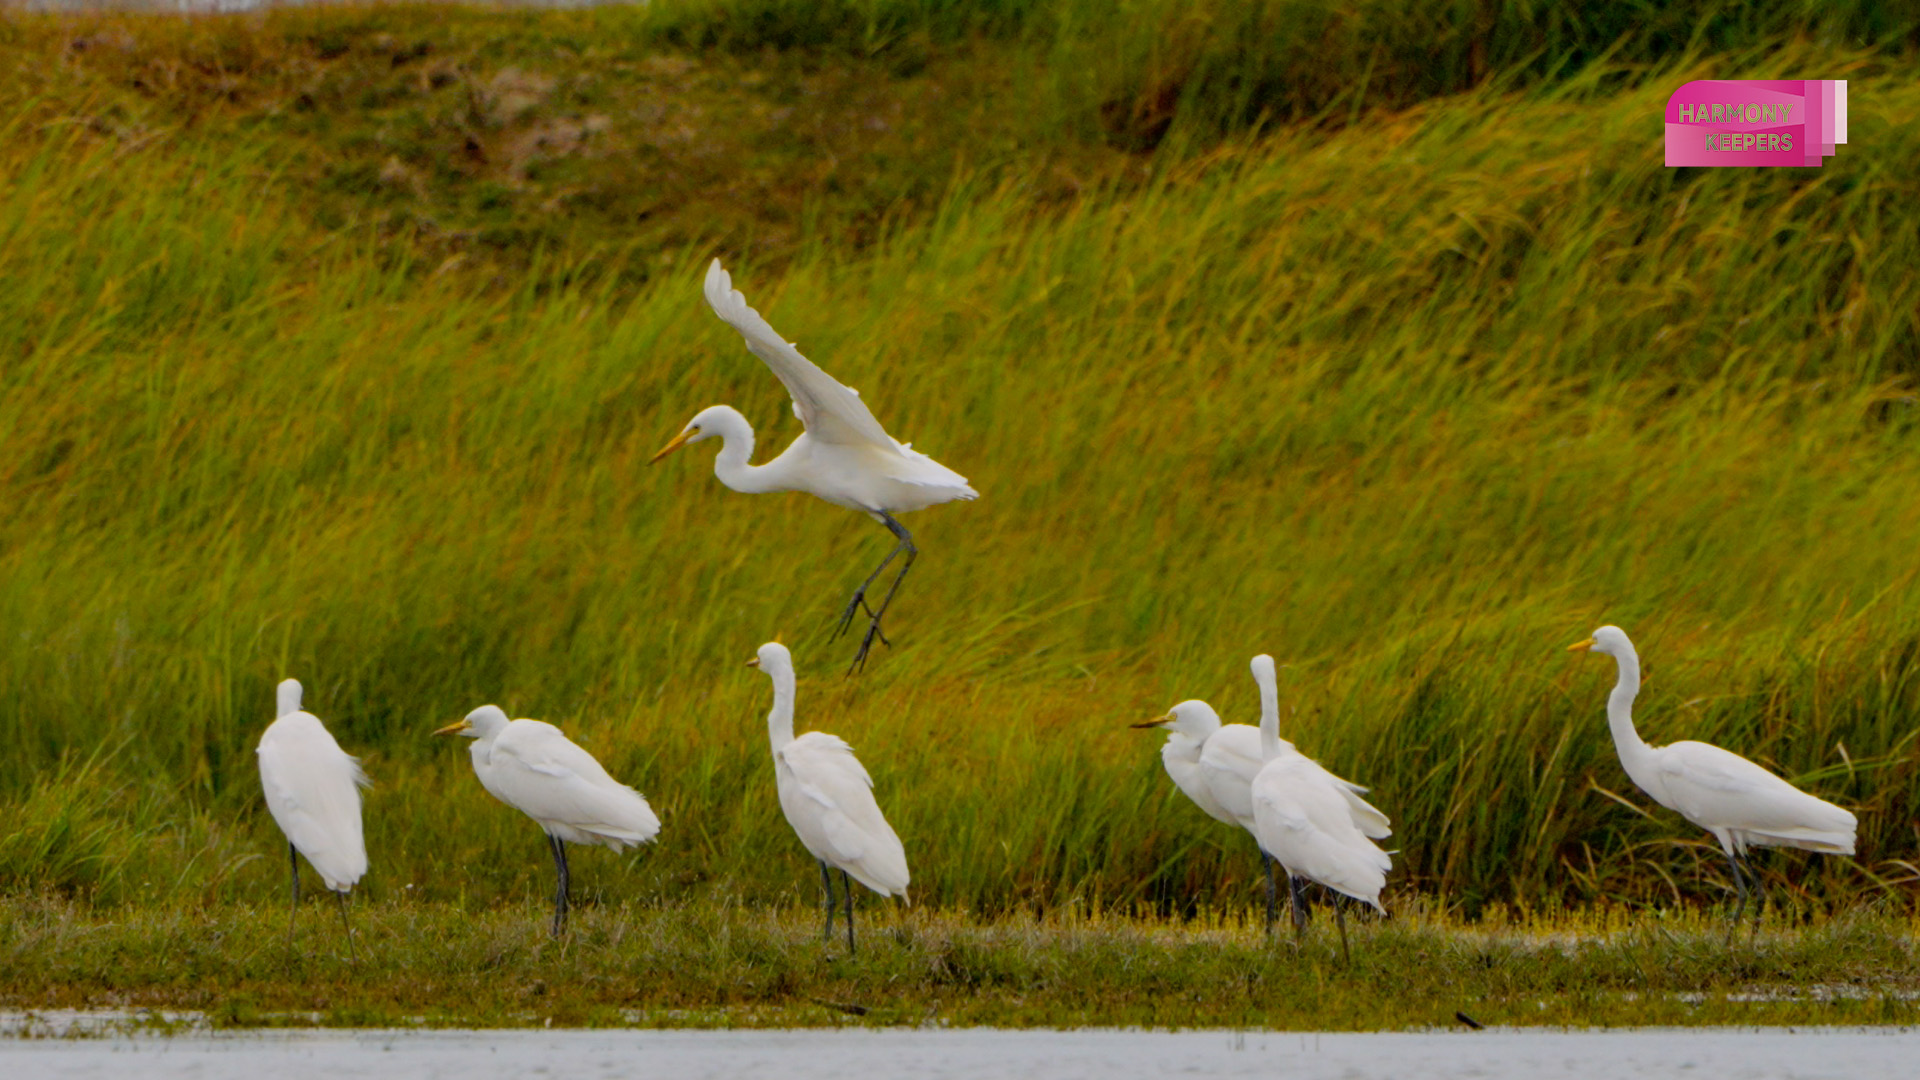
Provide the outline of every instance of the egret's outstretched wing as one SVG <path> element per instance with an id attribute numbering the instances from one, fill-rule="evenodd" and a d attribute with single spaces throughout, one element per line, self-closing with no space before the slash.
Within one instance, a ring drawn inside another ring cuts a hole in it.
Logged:
<path id="1" fill-rule="evenodd" d="M 344 752 L 316 716 L 298 711 L 278 718 L 263 735 L 257 753 L 264 795 L 271 815 L 295 848 L 305 857 L 332 890 L 346 892 L 365 874 L 368 864 L 363 837 L 359 788 L 369 783 L 356 760 Z"/>
<path id="2" fill-rule="evenodd" d="M 897 446 L 864 404 L 856 391 L 836 381 L 785 341 L 731 284 L 730 276 L 715 258 L 705 279 L 705 297 L 717 315 L 741 334 L 750 350 L 764 361 L 791 394 L 796 413 L 810 435 L 817 441 L 843 445 L 872 444 L 891 451 Z"/>
<path id="3" fill-rule="evenodd" d="M 648 842 L 658 833 L 660 822 L 641 794 L 611 777 L 595 758 L 551 725 L 538 721 L 516 720 L 494 742 L 490 759 L 493 783 L 502 799 L 544 824 L 555 821 L 612 840 L 633 844 Z"/>

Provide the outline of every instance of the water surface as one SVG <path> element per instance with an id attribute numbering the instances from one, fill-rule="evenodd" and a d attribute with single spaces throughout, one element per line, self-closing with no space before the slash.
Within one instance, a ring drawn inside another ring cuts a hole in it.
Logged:
<path id="1" fill-rule="evenodd" d="M 566 1078 L 570 1080 L 658 1076 L 691 1079 L 773 1075 L 809 1080 L 1020 1077 L 1067 1080 L 1178 1076 L 1306 1079 L 1469 1077 L 1520 1080 L 1633 1077 L 1848 1078 L 1858 1080 L 1915 1076 L 1920 1056 L 1920 1033 L 1880 1029 L 1703 1029 L 1564 1032 L 1519 1029 L 1423 1033 L 1353 1034 L 1116 1031 L 886 1030 L 780 1031 L 309 1031 L 58 1039 L 0 1039 L 0 1076 L 76 1080 L 95 1077 L 188 1078 L 199 1080 L 444 1078 L 466 1080 L 497 1076 Z"/>

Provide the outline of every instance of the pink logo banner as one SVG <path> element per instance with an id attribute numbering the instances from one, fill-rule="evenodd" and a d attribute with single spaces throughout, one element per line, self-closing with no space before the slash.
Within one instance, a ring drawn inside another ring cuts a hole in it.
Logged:
<path id="1" fill-rule="evenodd" d="M 1667 166 L 1767 167 L 1817 167 L 1847 140 L 1847 82 L 1842 80 L 1696 80 L 1683 85 L 1670 96 L 1665 112 L 1665 157 Z"/>

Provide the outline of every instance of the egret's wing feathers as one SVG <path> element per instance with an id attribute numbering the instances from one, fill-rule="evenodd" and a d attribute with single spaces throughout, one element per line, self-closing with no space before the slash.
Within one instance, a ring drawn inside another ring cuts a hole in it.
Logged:
<path id="1" fill-rule="evenodd" d="M 1674 809 L 1690 820 L 1708 829 L 1724 828 L 1753 836 L 1821 850 L 1852 851 L 1857 820 L 1850 812 L 1802 791 L 1763 767 L 1735 753 L 1707 743 L 1686 740 L 1657 750 L 1658 770 Z"/>
<path id="2" fill-rule="evenodd" d="M 1263 849 L 1282 863 L 1290 874 L 1304 877 L 1379 907 L 1379 896 L 1392 860 L 1352 824 L 1344 799 L 1336 787 L 1327 783 L 1306 758 L 1273 760 L 1256 778 L 1251 790 L 1256 816 L 1255 834 Z"/>
<path id="3" fill-rule="evenodd" d="M 1259 731 L 1247 725 L 1232 724 L 1223 726 L 1206 739 L 1199 757 L 1199 774 L 1216 804 L 1244 828 L 1252 829 L 1253 810 L 1249 790 L 1250 784 L 1262 767 Z"/>
<path id="4" fill-rule="evenodd" d="M 560 823 L 612 842 L 636 844 L 651 840 L 659 831 L 659 820 L 640 793 L 614 779 L 592 755 L 564 736 L 557 728 L 540 721 L 516 720 L 494 741 L 490 761 L 497 795 L 543 824 Z"/>
<path id="5" fill-rule="evenodd" d="M 910 880 L 903 845 L 881 812 L 872 793 L 872 779 L 845 741 L 825 733 L 809 732 L 776 751 L 777 762 L 787 770 L 799 799 L 782 799 L 790 822 L 808 849 L 880 893 L 903 895 Z"/>
<path id="6" fill-rule="evenodd" d="M 278 717 L 263 735 L 257 753 L 264 796 L 273 819 L 290 841 L 322 877 L 329 889 L 347 892 L 366 872 L 368 863 L 363 836 L 359 788 L 369 783 L 356 760 L 345 753 L 317 718 L 303 711 Z"/>
<path id="7" fill-rule="evenodd" d="M 705 296 L 715 313 L 742 335 L 749 350 L 765 362 L 790 393 L 796 414 L 814 440 L 845 445 L 868 443 L 893 451 L 899 446 L 880 425 L 855 390 L 836 381 L 780 336 L 731 284 L 730 276 L 715 258 L 705 279 Z"/>

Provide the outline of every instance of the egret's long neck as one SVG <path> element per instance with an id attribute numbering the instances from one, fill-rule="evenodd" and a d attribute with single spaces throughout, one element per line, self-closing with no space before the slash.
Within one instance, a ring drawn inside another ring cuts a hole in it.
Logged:
<path id="1" fill-rule="evenodd" d="M 1650 757 L 1651 749 L 1636 732 L 1632 717 L 1632 706 L 1640 687 L 1640 673 L 1637 655 L 1630 647 L 1627 653 L 1615 656 L 1618 666 L 1618 681 L 1609 696 L 1607 709 L 1609 725 L 1618 755 L 1627 771 L 1638 781 L 1637 771 Z"/>
<path id="2" fill-rule="evenodd" d="M 774 703 L 768 715 L 768 727 L 771 749 L 776 752 L 795 740 L 793 714 L 795 692 L 795 677 L 791 668 L 782 666 L 769 671 L 774 687 Z"/>
<path id="3" fill-rule="evenodd" d="M 290 679 L 282 682 L 277 689 L 277 716 L 285 716 L 301 710 L 302 686 L 296 681 Z"/>
<path id="4" fill-rule="evenodd" d="M 757 466 L 750 464 L 756 441 L 754 432 L 749 422 L 739 413 L 730 411 L 709 421 L 723 445 L 715 458 L 714 471 L 716 478 L 729 488 L 742 493 L 761 493 L 786 489 L 770 466 Z"/>
<path id="5" fill-rule="evenodd" d="M 1263 760 L 1272 760 L 1281 753 L 1278 725 L 1279 718 L 1277 681 L 1271 671 L 1260 671 L 1256 673 L 1261 703 L 1260 737 Z"/>

